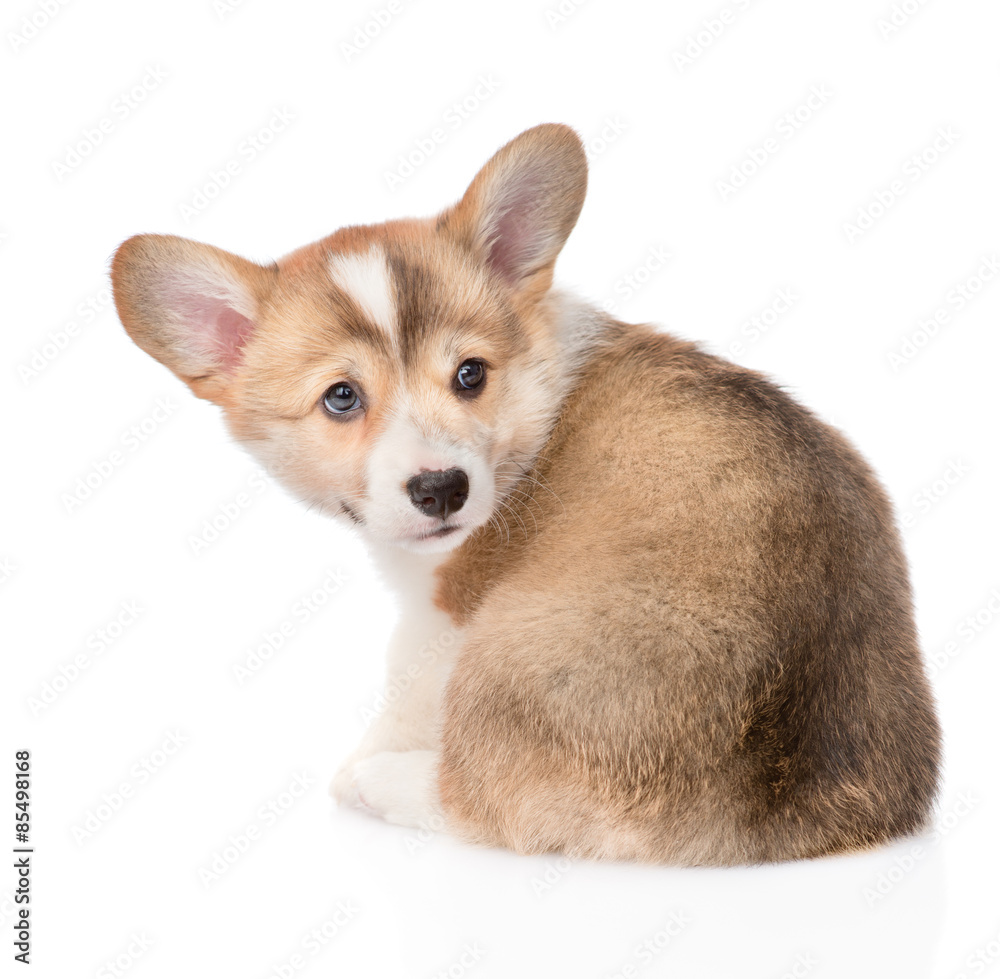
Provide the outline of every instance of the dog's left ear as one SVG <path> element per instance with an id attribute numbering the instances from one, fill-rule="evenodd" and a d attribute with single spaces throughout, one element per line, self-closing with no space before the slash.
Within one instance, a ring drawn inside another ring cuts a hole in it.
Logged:
<path id="1" fill-rule="evenodd" d="M 277 272 L 275 266 L 262 266 L 212 246 L 169 235 L 138 235 L 124 242 L 113 257 L 111 273 L 115 301 L 121 322 L 134 341 L 188 384 L 197 396 L 223 404 L 242 359 L 244 348 L 254 334 L 262 303 L 273 288 Z"/>
<path id="2" fill-rule="evenodd" d="M 551 284 L 554 263 L 577 220 L 586 194 L 587 163 L 581 139 L 571 127 L 558 124 L 545 124 L 527 130 L 501 148 L 478 173 L 459 203 L 439 217 L 438 228 L 452 235 L 515 290 L 541 295 Z"/>

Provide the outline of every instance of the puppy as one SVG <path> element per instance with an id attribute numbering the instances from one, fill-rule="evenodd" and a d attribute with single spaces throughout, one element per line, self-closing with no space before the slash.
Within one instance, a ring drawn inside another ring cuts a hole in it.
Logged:
<path id="1" fill-rule="evenodd" d="M 266 266 L 175 236 L 142 235 L 127 240 L 114 255 L 112 277 L 119 318 L 136 343 L 223 411 L 230 431 L 293 493 L 359 529 L 401 601 L 402 618 L 388 655 L 389 682 L 405 692 L 380 716 L 333 780 L 335 798 L 404 825 L 444 827 L 464 839 L 525 851 L 691 865 L 732 865 L 796 859 L 868 848 L 922 827 L 936 794 L 940 733 L 916 638 L 907 570 L 886 492 L 849 442 L 763 377 L 646 326 L 625 324 L 552 288 L 553 266 L 585 200 L 587 167 L 580 139 L 565 125 L 542 125 L 521 134 L 494 154 L 456 205 L 433 218 L 345 228 Z"/>

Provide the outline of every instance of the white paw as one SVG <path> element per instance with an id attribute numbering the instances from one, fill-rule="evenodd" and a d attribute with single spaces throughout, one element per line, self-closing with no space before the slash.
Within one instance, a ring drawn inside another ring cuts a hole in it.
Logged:
<path id="1" fill-rule="evenodd" d="M 357 762 L 352 755 L 339 768 L 329 786 L 328 792 L 340 805 L 354 804 L 352 800 L 353 769 Z"/>
<path id="2" fill-rule="evenodd" d="M 440 825 L 440 810 L 437 789 L 438 753 L 429 749 L 399 752 L 385 751 L 357 761 L 348 763 L 337 773 L 331 786 L 331 792 L 339 803 L 349 805 L 382 817 L 389 823 L 420 828 L 433 828 Z"/>

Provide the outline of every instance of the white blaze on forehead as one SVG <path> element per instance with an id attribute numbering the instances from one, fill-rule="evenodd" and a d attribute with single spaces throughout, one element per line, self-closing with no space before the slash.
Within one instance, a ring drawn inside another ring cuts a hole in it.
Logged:
<path id="1" fill-rule="evenodd" d="M 350 296 L 373 323 L 390 334 L 394 334 L 397 322 L 394 285 L 385 255 L 378 247 L 372 246 L 366 253 L 332 254 L 329 263 L 330 274 L 335 285 Z"/>

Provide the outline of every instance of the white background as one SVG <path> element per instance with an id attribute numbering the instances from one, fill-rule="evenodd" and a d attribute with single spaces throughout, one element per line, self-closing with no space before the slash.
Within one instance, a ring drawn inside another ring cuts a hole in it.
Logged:
<path id="1" fill-rule="evenodd" d="M 999 233 L 998 7 L 987 0 L 880 2 L 590 2 L 478 4 L 423 0 L 376 4 L 189 0 L 159 5 L 101 1 L 5 5 L 0 86 L 5 101 L 0 253 L 5 311 L 0 347 L 2 418 L 3 767 L 10 773 L 15 748 L 33 751 L 33 976 L 127 976 L 610 977 L 946 977 L 1000 974 L 997 772 L 996 373 Z M 432 213 L 452 202 L 499 144 L 540 121 L 567 121 L 585 136 L 592 160 L 589 200 L 557 270 L 561 281 L 633 320 L 653 320 L 722 354 L 768 373 L 850 436 L 883 476 L 904 523 L 920 626 L 947 738 L 947 767 L 935 827 L 922 838 L 858 857 L 725 872 L 563 862 L 470 848 L 334 810 L 324 788 L 377 700 L 383 642 L 395 616 L 356 539 L 261 481 L 253 462 L 227 440 L 217 413 L 131 344 L 109 304 L 106 264 L 118 242 L 137 231 L 175 232 L 266 261 L 345 224 Z M 3 959 L 11 957 L 12 871 L 0 878 Z M 241 684 L 233 671 L 256 647 L 271 650 L 282 644 Z M 2 845 L 13 847 L 13 785 L 7 780 Z M 211 521 L 223 528 L 207 548 L 195 545 Z M 749 174 L 734 193 L 724 188 L 735 168 Z M 419 146 L 438 128 L 440 137 L 423 161 Z"/>

